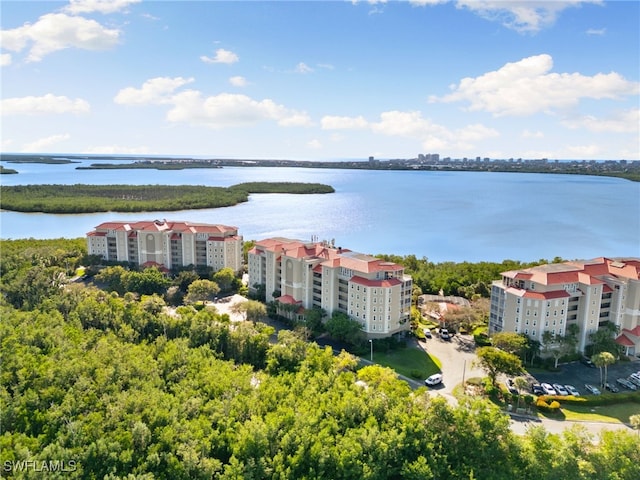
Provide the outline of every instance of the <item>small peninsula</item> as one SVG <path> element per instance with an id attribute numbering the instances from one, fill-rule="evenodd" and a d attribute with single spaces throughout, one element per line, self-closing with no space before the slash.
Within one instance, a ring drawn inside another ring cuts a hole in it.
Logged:
<path id="1" fill-rule="evenodd" d="M 232 206 L 247 201 L 250 194 L 267 193 L 302 194 L 323 194 L 336 192 L 331 186 L 317 183 L 273 182 L 249 182 L 226 187 L 217 187 L 186 185 L 173 186 L 163 185 L 38 185 L 10 186 L 4 187 L 0 207 L 4 210 L 35 213 L 74 214 L 82 213 L 121 212 L 170 211 L 216 208 Z"/>

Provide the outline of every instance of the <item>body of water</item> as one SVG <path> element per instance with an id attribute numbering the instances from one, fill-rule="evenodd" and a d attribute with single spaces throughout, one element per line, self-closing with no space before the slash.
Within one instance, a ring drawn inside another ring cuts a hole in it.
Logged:
<path id="1" fill-rule="evenodd" d="M 337 193 L 324 195 L 295 195 L 269 194 L 251 195 L 249 202 L 226 208 L 174 212 L 106 213 L 76 215 L 30 214 L 0 211 L 0 238 L 80 238 L 100 223 L 113 220 L 141 220 L 166 219 L 235 225 L 247 241 L 274 236 L 311 240 L 312 236 L 335 241 L 337 246 L 369 254 L 383 253 L 426 257 L 433 261 L 501 261 L 505 259 L 532 261 L 543 258 L 586 259 L 598 257 L 640 256 L 640 183 L 615 178 L 571 175 L 470 172 L 391 171 L 331 169 L 236 167 L 217 169 L 189 169 L 178 171 L 134 170 L 75 170 L 76 164 L 55 165 L 37 164 L 4 164 L 19 171 L 18 175 L 1 175 L 2 185 L 50 184 L 148 184 L 226 186 L 249 181 L 284 181 L 325 183 L 334 187 Z"/>

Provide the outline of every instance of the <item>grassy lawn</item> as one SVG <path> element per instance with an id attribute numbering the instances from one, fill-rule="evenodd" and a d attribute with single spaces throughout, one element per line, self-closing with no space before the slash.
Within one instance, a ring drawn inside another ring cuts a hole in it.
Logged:
<path id="1" fill-rule="evenodd" d="M 640 407 L 638 403 L 626 402 L 626 403 L 598 406 L 562 405 L 562 410 L 566 420 L 579 421 L 588 421 L 617 423 L 628 423 L 630 416 L 639 413 Z"/>
<path id="2" fill-rule="evenodd" d="M 411 378 L 424 379 L 433 374 L 441 371 L 441 362 L 436 358 L 432 357 L 420 349 L 410 348 L 406 348 L 387 352 L 374 352 L 373 358 L 374 362 L 383 366 L 391 368 L 398 373 Z"/>

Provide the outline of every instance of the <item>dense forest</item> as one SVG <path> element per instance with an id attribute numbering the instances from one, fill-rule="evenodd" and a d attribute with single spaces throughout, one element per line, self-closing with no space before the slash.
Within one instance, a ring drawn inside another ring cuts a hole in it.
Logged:
<path id="1" fill-rule="evenodd" d="M 330 186 L 316 183 L 274 182 L 252 182 L 239 184 L 228 187 L 217 187 L 186 185 L 171 186 L 165 185 L 33 185 L 7 186 L 3 187 L 1 205 L 4 210 L 27 212 L 58 213 L 63 214 L 108 212 L 106 211 L 125 212 L 154 211 L 160 210 L 169 211 L 215 208 L 231 206 L 247 201 L 251 193 L 279 193 L 306 194 L 333 193 L 334 189 Z"/>
<path id="2" fill-rule="evenodd" d="M 454 406 L 423 388 L 412 390 L 390 370 L 379 366 L 360 367 L 357 357 L 344 352 L 338 355 L 285 329 L 275 339 L 273 328 L 259 321 L 233 322 L 213 308 L 187 304 L 171 309 L 164 294 L 110 293 L 89 282 L 71 281 L 79 266 L 89 264 L 83 239 L 1 241 L 0 353 L 3 365 L 0 374 L 0 453 L 3 475 L 15 478 L 166 479 L 529 479 L 550 478 L 635 480 L 640 477 L 640 439 L 630 431 L 605 432 L 596 440 L 578 427 L 556 436 L 535 425 L 522 437 L 511 432 L 508 418 L 490 403 L 480 398 Z M 187 290 L 184 273 L 167 281 Z"/>
<path id="3" fill-rule="evenodd" d="M 493 262 L 480 262 L 476 263 L 468 262 L 448 262 L 434 263 L 424 257 L 419 260 L 415 255 L 401 256 L 384 254 L 377 257 L 403 265 L 406 269 L 406 273 L 412 276 L 414 285 L 420 288 L 421 293 L 427 293 L 436 294 L 440 292 L 445 295 L 457 295 L 472 299 L 474 295 L 482 297 L 489 297 L 492 281 L 500 279 L 502 272 L 532 267 L 537 265 L 563 262 L 558 256 L 551 261 L 544 259 L 528 263 L 512 260 L 505 260 L 499 263 Z"/>

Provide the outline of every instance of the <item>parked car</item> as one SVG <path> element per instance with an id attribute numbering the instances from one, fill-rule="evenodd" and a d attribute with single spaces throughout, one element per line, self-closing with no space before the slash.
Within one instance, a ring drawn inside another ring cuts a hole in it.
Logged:
<path id="1" fill-rule="evenodd" d="M 599 395 L 601 394 L 600 390 L 596 387 L 590 384 L 585 384 L 585 389 L 590 393 L 594 395 Z"/>
<path id="2" fill-rule="evenodd" d="M 628 378 L 629 381 L 639 387 L 640 387 L 640 375 L 636 374 L 638 373 L 632 373 Z"/>
<path id="3" fill-rule="evenodd" d="M 512 380 L 510 378 L 507 383 L 507 387 L 509 392 L 513 395 L 519 395 L 519 392 L 515 387 Z"/>
<path id="4" fill-rule="evenodd" d="M 565 389 L 569 392 L 570 395 L 575 396 L 580 396 L 580 394 L 578 390 L 572 385 L 564 385 Z"/>
<path id="5" fill-rule="evenodd" d="M 546 383 L 542 383 L 541 386 L 543 390 L 545 395 L 555 395 L 557 394 L 556 391 L 550 384 Z"/>
<path id="6" fill-rule="evenodd" d="M 557 383 L 552 385 L 558 395 L 564 396 L 568 396 L 569 394 L 569 392 L 565 389 L 563 385 Z"/>
<path id="7" fill-rule="evenodd" d="M 607 382 L 604 386 L 605 389 L 613 393 L 618 393 L 619 391 L 619 389 L 613 384 Z"/>
<path id="8" fill-rule="evenodd" d="M 451 337 L 450 333 L 449 333 L 448 329 L 444 328 L 440 329 L 440 337 L 445 340 L 449 340 Z"/>
<path id="9" fill-rule="evenodd" d="M 429 328 L 425 328 L 424 331 L 423 331 L 426 338 L 432 338 L 432 334 L 430 329 Z"/>
<path id="10" fill-rule="evenodd" d="M 532 392 L 535 396 L 536 395 L 540 396 L 545 394 L 544 390 L 540 384 L 533 384 L 531 387 Z"/>
<path id="11" fill-rule="evenodd" d="M 595 364 L 593 363 L 589 357 L 583 356 L 580 361 L 583 364 L 591 368 L 595 368 Z"/>
<path id="12" fill-rule="evenodd" d="M 616 381 L 618 384 L 628 389 L 633 391 L 637 390 L 637 389 L 636 385 L 635 385 L 628 380 L 624 378 L 618 378 Z"/>
<path id="13" fill-rule="evenodd" d="M 443 375 L 439 373 L 438 374 L 434 374 L 429 377 L 425 380 L 425 384 L 429 386 L 434 386 L 442 383 L 443 379 Z"/>

